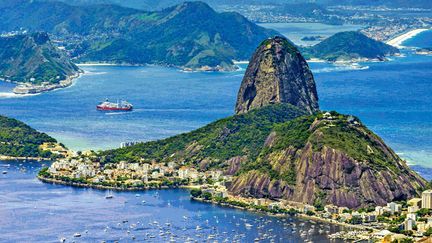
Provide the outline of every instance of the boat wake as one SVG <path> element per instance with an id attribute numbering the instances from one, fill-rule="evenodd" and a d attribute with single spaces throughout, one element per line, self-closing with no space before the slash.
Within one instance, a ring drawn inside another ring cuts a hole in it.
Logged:
<path id="1" fill-rule="evenodd" d="M 37 94 L 16 94 L 12 92 L 0 92 L 0 98 L 4 98 L 2 99 L 9 98 L 23 98 L 25 97 L 39 95 Z"/>
<path id="2" fill-rule="evenodd" d="M 357 64 L 355 65 L 341 65 L 329 67 L 322 68 L 316 69 L 312 69 L 313 73 L 326 73 L 335 72 L 350 71 L 361 70 L 365 70 L 369 69 L 369 66 L 361 66 Z"/>
<path id="3" fill-rule="evenodd" d="M 89 76 L 100 75 L 107 74 L 107 72 L 99 72 L 85 71 L 84 75 Z"/>
<path id="4" fill-rule="evenodd" d="M 127 114 L 124 112 L 106 112 L 108 113 L 104 113 L 104 114 L 109 116 L 120 115 Z"/>

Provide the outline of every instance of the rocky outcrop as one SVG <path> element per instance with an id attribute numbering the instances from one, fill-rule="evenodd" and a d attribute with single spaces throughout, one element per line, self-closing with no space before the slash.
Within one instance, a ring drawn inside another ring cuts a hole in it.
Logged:
<path id="1" fill-rule="evenodd" d="M 259 47 L 251 61 L 240 89 L 236 109 L 238 114 L 212 123 L 194 131 L 166 139 L 99 153 L 106 163 L 115 163 L 126 157 L 132 162 L 152 161 L 171 162 L 193 167 L 201 171 L 222 170 L 234 180 L 227 182 L 228 190 L 235 195 L 281 199 L 310 204 L 331 204 L 353 208 L 375 205 L 382 205 L 391 201 L 406 199 L 417 196 L 426 185 L 426 181 L 414 172 L 376 135 L 365 126 L 355 117 L 334 112 L 324 113 L 318 111 L 317 96 L 313 77 L 305 61 L 295 47 L 281 36 L 264 41 Z"/>
<path id="2" fill-rule="evenodd" d="M 323 204 L 331 204 L 353 208 L 358 208 L 373 205 L 384 205 L 388 202 L 408 199 L 419 195 L 418 189 L 425 187 L 425 180 L 412 171 L 400 158 L 377 137 L 362 126 L 346 126 L 351 129 L 357 129 L 365 135 L 364 139 L 368 141 L 368 144 L 358 144 L 358 146 L 366 146 L 376 153 L 383 154 L 383 160 L 389 161 L 387 167 L 380 167 L 375 159 L 367 160 L 361 160 L 335 145 L 325 145 L 318 149 L 318 144 L 322 143 L 321 139 L 325 136 L 326 128 L 321 125 L 322 121 L 315 122 L 310 126 L 312 130 L 309 138 L 304 147 L 298 149 L 291 146 L 275 150 L 263 158 L 261 163 L 267 162 L 271 164 L 272 170 L 280 176 L 273 179 L 267 171 L 259 170 L 252 170 L 235 178 L 229 189 L 233 194 L 256 197 L 276 198 L 311 204 L 319 201 Z M 288 171 L 293 171 L 296 179 L 291 183 L 283 176 Z M 272 132 L 267 140 L 280 140 L 279 134 Z M 267 147 L 279 146 L 273 143 L 267 143 Z"/>
<path id="3" fill-rule="evenodd" d="M 289 103 L 311 114 L 319 110 L 317 93 L 314 79 L 307 63 L 295 46 L 286 39 L 282 37 L 276 37 L 266 40 L 257 48 L 250 62 L 238 93 L 237 102 L 235 109 L 237 114 L 246 112 L 250 110 L 271 104 L 280 103 Z"/>

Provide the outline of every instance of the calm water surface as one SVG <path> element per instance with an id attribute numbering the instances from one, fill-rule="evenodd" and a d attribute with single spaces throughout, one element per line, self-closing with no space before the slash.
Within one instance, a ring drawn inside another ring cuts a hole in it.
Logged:
<path id="1" fill-rule="evenodd" d="M 333 226 L 314 224 L 295 219 L 282 220 L 190 201 L 186 190 L 159 191 L 159 197 L 154 197 L 155 191 L 141 192 L 137 197 L 135 192 L 116 192 L 112 200 L 105 199 L 105 192 L 89 189 L 81 189 L 58 185 L 44 184 L 34 178 L 41 165 L 36 163 L 21 165 L 12 162 L 10 168 L 2 167 L 9 172 L 0 178 L 0 242 L 57 242 L 61 236 L 72 240 L 74 232 L 83 234 L 76 242 L 94 242 L 103 240 L 127 242 L 132 241 L 132 236 L 141 241 L 146 240 L 157 242 L 167 241 L 172 236 L 164 232 L 171 232 L 178 241 L 185 241 L 188 237 L 202 241 L 211 233 L 218 240 L 250 242 L 257 237 L 265 234 L 278 242 L 301 242 L 300 230 L 313 229 L 306 237 L 316 242 L 328 241 L 323 235 L 339 230 Z M 118 147 L 122 141 L 145 141 L 163 138 L 195 129 L 210 122 L 233 114 L 234 103 L 244 70 L 228 73 L 184 73 L 174 69 L 159 67 L 132 67 L 95 66 L 82 68 L 87 72 L 72 87 L 34 96 L 16 97 L 10 93 L 13 84 L 0 83 L 0 114 L 20 119 L 41 131 L 46 132 L 73 149 L 102 149 Z M 311 64 L 317 83 L 321 108 L 356 115 L 400 154 L 412 164 L 432 167 L 432 95 L 432 57 L 414 55 L 411 50 L 404 50 L 405 56 L 386 63 L 361 63 L 361 71 L 349 66 L 337 66 L 320 63 Z M 129 100 L 136 108 L 132 113 L 104 113 L 95 110 L 95 104 L 106 98 L 123 98 Z M 420 47 L 432 46 L 432 32 L 426 32 L 404 43 L 408 45 Z M 253 225 L 250 230 L 245 227 L 246 223 Z M 198 225 L 203 230 L 195 230 Z"/>
<path id="2" fill-rule="evenodd" d="M 203 242 L 207 241 L 209 235 L 214 235 L 212 241 L 216 240 L 220 242 L 253 242 L 255 238 L 266 237 L 267 243 L 271 238 L 276 242 L 302 242 L 306 240 L 311 240 L 315 242 L 324 242 L 328 241 L 326 234 L 338 231 L 340 227 L 307 221 L 289 217 L 281 219 L 260 214 L 249 213 L 245 211 L 215 206 L 208 204 L 191 201 L 187 190 L 154 190 L 142 192 L 113 192 L 114 199 L 105 199 L 106 192 L 92 189 L 75 188 L 59 185 L 46 184 L 35 179 L 37 171 L 41 168 L 41 164 L 36 162 L 23 165 L 16 163 L 0 162 L 0 166 L 3 171 L 7 163 L 11 165 L 6 175 L 0 175 L 0 242 L 59 242 L 60 238 L 65 237 L 68 242 L 99 242 L 103 240 L 110 242 L 117 240 L 121 242 L 167 242 L 172 239 L 176 242 L 184 242 L 188 239 Z M 75 233 L 81 233 L 81 238 L 74 238 Z M 305 232 L 306 236 L 300 237 L 301 232 Z"/>
<path id="3" fill-rule="evenodd" d="M 82 68 L 87 72 L 72 87 L 38 95 L 17 98 L 9 93 L 13 85 L 0 83 L 0 113 L 24 121 L 39 130 L 51 135 L 75 150 L 116 148 L 123 141 L 146 141 L 163 138 L 192 130 L 216 120 L 232 115 L 238 89 L 245 69 L 229 73 L 185 73 L 174 69 L 159 67 L 132 67 L 94 66 Z M 398 152 L 412 164 L 431 166 L 432 136 L 432 87 L 431 83 L 432 71 L 432 57 L 415 55 L 409 50 L 404 50 L 406 57 L 397 57 L 392 61 L 384 63 L 361 63 L 363 70 L 354 70 L 349 66 L 338 66 L 322 63 L 310 63 L 316 79 L 321 108 L 356 115 Z M 95 105 L 106 98 L 114 99 L 123 98 L 134 104 L 134 111 L 125 113 L 95 111 Z"/>
<path id="4" fill-rule="evenodd" d="M 350 24 L 342 25 L 330 25 L 319 23 L 261 23 L 260 26 L 276 30 L 288 38 L 293 42 L 298 45 L 308 46 L 313 45 L 319 43 L 319 41 L 302 41 L 301 38 L 308 36 L 316 36 L 318 35 L 326 38 L 339 32 L 346 31 L 357 31 L 363 27 L 359 25 L 348 25 Z"/>

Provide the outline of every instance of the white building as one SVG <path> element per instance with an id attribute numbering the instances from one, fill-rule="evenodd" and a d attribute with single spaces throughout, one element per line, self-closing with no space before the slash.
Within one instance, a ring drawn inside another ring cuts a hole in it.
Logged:
<path id="1" fill-rule="evenodd" d="M 387 208 L 389 209 L 392 214 L 398 212 L 400 212 L 402 207 L 401 205 L 393 202 L 387 204 Z"/>
<path id="2" fill-rule="evenodd" d="M 416 214 L 414 213 L 408 213 L 407 215 L 407 219 L 411 219 L 415 221 L 416 221 Z"/>
<path id="3" fill-rule="evenodd" d="M 416 205 L 414 206 L 409 206 L 408 209 L 408 213 L 416 213 L 420 208 Z"/>
<path id="4" fill-rule="evenodd" d="M 422 208 L 425 208 L 432 209 L 432 190 L 427 190 L 422 193 L 422 199 L 421 204 L 422 202 Z"/>
<path id="5" fill-rule="evenodd" d="M 409 218 L 407 218 L 404 223 L 404 229 L 407 230 L 413 230 L 413 228 L 415 225 L 415 220 L 413 220 Z"/>

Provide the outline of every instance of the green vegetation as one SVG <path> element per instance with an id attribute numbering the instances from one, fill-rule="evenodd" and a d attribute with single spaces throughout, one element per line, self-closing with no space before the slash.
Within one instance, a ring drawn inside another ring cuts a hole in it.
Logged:
<path id="1" fill-rule="evenodd" d="M 258 173 L 262 175 L 267 175 L 273 180 L 283 180 L 289 185 L 296 185 L 297 171 L 296 167 L 298 158 L 291 158 L 282 164 L 279 164 L 277 157 L 287 149 L 302 150 L 309 143 L 314 151 L 321 151 L 327 148 L 335 149 L 358 161 L 361 161 L 378 170 L 390 169 L 398 173 L 400 169 L 392 151 L 384 145 L 383 141 L 364 126 L 360 122 L 357 118 L 332 112 L 328 114 L 321 113 L 305 116 L 296 108 L 287 104 L 277 104 L 253 110 L 245 114 L 237 115 L 217 121 L 197 130 L 162 140 L 144 143 L 130 147 L 105 151 L 99 153 L 102 163 L 114 163 L 122 160 L 132 162 L 142 161 L 175 162 L 182 163 L 202 169 L 217 168 L 221 169 L 227 166 L 226 161 L 237 156 L 245 158 L 237 172 L 238 176 L 250 173 Z M 321 208 L 326 196 L 318 196 L 316 207 Z"/>
<path id="2" fill-rule="evenodd" d="M 190 192 L 192 197 L 200 197 L 202 193 L 203 192 L 199 189 L 192 189 Z"/>
<path id="3" fill-rule="evenodd" d="M 42 168 L 38 173 L 38 177 L 39 176 L 47 178 L 51 177 L 50 173 L 48 171 L 49 168 L 47 167 Z"/>
<path id="4" fill-rule="evenodd" d="M 274 124 L 281 123 L 304 114 L 292 105 L 284 104 L 274 105 L 255 110 L 245 114 L 234 116 L 217 121 L 197 130 L 162 140 L 139 144 L 131 147 L 106 151 L 99 153 L 102 158 L 102 162 L 106 163 L 111 162 L 127 161 L 154 160 L 161 162 L 176 161 L 188 164 L 197 164 L 204 160 L 207 161 L 207 167 L 219 167 L 224 166 L 223 162 L 235 156 L 246 156 L 251 161 L 255 160 L 258 156 L 263 145 Z"/>
<path id="5" fill-rule="evenodd" d="M 69 76 L 74 74 L 79 70 L 77 66 L 72 63 L 63 53 L 52 45 L 47 34 L 40 32 L 27 35 L 19 35 L 8 37 L 0 37 L 0 78 L 15 82 L 28 82 L 36 84 L 39 84 L 43 82 L 58 83 Z"/>
<path id="6" fill-rule="evenodd" d="M 82 36 L 82 41 L 66 46 L 79 61 L 86 62 L 104 62 L 142 64 L 150 63 L 157 64 L 165 64 L 193 68 L 208 66 L 214 68 L 218 66 L 229 70 L 234 68 L 232 60 L 248 60 L 255 48 L 263 39 L 276 35 L 278 33 L 256 25 L 237 13 L 218 13 L 203 2 L 187 2 L 156 12 L 152 12 L 111 5 L 71 6 L 61 2 L 27 1 L 12 1 L 4 6 L 0 5 L 0 26 L 3 30 L 16 29 L 20 27 L 34 31 L 42 30 L 62 36 Z"/>
<path id="7" fill-rule="evenodd" d="M 426 230 L 426 232 L 422 235 L 429 237 L 427 236 L 431 236 L 432 234 L 432 227 L 431 227 Z"/>
<path id="8" fill-rule="evenodd" d="M 56 142 L 56 140 L 44 133 L 41 133 L 33 129 L 27 125 L 17 120 L 1 116 L 0 115 L 0 155 L 3 155 L 17 157 L 38 157 L 49 158 L 53 155 L 49 152 L 40 150 L 38 146 L 46 142 Z"/>
<path id="9" fill-rule="evenodd" d="M 431 215 L 432 214 L 432 210 L 430 209 L 424 208 L 422 208 L 416 212 L 417 216 L 420 217 L 424 217 L 428 215 Z"/>
<path id="10" fill-rule="evenodd" d="M 372 39 L 359 32 L 351 31 L 346 32 L 340 32 L 330 37 L 318 44 L 312 47 L 303 49 L 304 56 L 308 58 L 317 58 L 329 61 L 348 60 L 360 58 L 377 59 L 383 60 L 388 55 L 393 55 L 400 52 L 398 49 L 389 45 Z"/>

